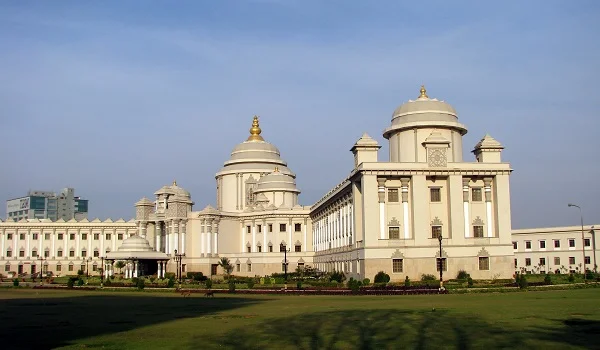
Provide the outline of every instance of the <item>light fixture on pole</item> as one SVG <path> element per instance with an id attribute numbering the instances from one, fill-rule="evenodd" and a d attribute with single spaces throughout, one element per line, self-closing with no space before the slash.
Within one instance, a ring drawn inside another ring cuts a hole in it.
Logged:
<path id="1" fill-rule="evenodd" d="M 569 202 L 568 207 L 575 207 L 579 209 L 580 213 L 581 224 L 582 244 L 583 264 L 583 273 L 584 283 L 586 280 L 586 272 L 585 251 L 585 244 L 584 231 L 583 218 L 582 211 L 581 207 L 575 204 L 570 203 Z"/>
<path id="2" fill-rule="evenodd" d="M 442 235 L 440 234 L 438 235 L 439 247 L 439 262 L 440 282 L 440 291 L 443 287 L 443 267 L 442 248 Z"/>

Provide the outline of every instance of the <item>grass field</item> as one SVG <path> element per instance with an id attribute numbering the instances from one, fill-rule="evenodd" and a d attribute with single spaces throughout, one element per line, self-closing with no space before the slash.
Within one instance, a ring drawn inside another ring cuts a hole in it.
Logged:
<path id="1" fill-rule="evenodd" d="M 382 297 L 360 296 L 276 296 L 264 295 L 237 297 L 233 295 L 218 295 L 213 299 L 195 295 L 185 298 L 177 293 L 56 291 L 0 288 L 0 349 L 92 348 L 113 349 L 360 349 L 425 349 L 456 348 L 461 349 L 504 348 L 539 349 L 600 348 L 600 290 L 596 288 L 579 290 L 494 294 L 458 295 L 388 296 Z"/>

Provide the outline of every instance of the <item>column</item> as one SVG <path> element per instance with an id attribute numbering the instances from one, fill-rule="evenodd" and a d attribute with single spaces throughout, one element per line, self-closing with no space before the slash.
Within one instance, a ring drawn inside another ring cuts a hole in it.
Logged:
<path id="1" fill-rule="evenodd" d="M 93 237 L 93 233 L 90 229 L 87 234 L 88 240 L 88 246 L 87 251 L 88 257 L 93 257 L 92 244 Z"/>
<path id="2" fill-rule="evenodd" d="M 112 246 L 111 251 L 116 251 L 117 233 L 116 229 L 113 229 L 112 232 L 111 236 Z"/>
<path id="3" fill-rule="evenodd" d="M 102 228 L 100 232 L 100 254 L 101 256 L 105 256 L 105 252 L 104 245 L 105 238 L 104 229 Z M 54 250 L 54 246 L 52 249 Z"/>
<path id="4" fill-rule="evenodd" d="M 81 257 L 81 251 L 80 253 L 81 245 L 80 247 L 81 240 L 80 233 L 80 229 L 77 229 L 76 233 L 75 234 L 76 247 L 75 250 L 75 257 Z"/>
<path id="5" fill-rule="evenodd" d="M 288 243 L 286 249 L 289 248 L 291 252 L 292 251 L 291 248 L 293 247 L 292 234 L 292 227 L 293 223 L 292 222 L 292 218 L 289 218 L 288 223 Z"/>
<path id="6" fill-rule="evenodd" d="M 170 254 L 171 254 L 172 244 L 171 246 L 170 238 L 171 228 L 169 222 L 170 221 L 164 221 L 164 226 L 165 246 L 165 253 Z"/>
<path id="7" fill-rule="evenodd" d="M 50 257 L 55 257 L 56 255 L 55 245 L 56 237 L 56 229 L 54 228 L 52 229 L 51 238 L 51 250 Z"/>
<path id="8" fill-rule="evenodd" d="M 180 242 L 180 249 L 182 254 L 185 254 L 186 248 L 185 244 L 186 234 L 186 222 L 185 220 L 181 220 L 180 223 L 180 237 L 181 235 Z"/>
<path id="9" fill-rule="evenodd" d="M 410 178 L 401 178 L 401 191 L 403 211 L 404 236 L 404 239 L 410 239 L 410 226 L 409 205 L 408 201 L 409 197 L 409 186 Z"/>
<path id="10" fill-rule="evenodd" d="M 173 249 L 178 251 L 178 253 L 182 253 L 180 245 L 179 225 L 179 220 L 173 220 L 173 236 L 174 244 Z"/>
<path id="11" fill-rule="evenodd" d="M 242 253 L 246 251 L 244 249 L 245 243 L 245 230 L 244 223 L 242 220 L 240 223 L 240 238 L 241 248 L 240 252 Z"/>
<path id="12" fill-rule="evenodd" d="M 161 250 L 161 222 L 159 221 L 155 221 L 155 251 L 160 252 Z"/>
<path id="13" fill-rule="evenodd" d="M 208 254 L 212 254 L 211 241 L 212 225 L 213 219 L 208 219 L 207 221 L 206 232 L 205 237 L 206 235 L 206 244 L 205 242 L 206 252 Z"/>
<path id="14" fill-rule="evenodd" d="M 487 233 L 487 237 L 493 237 L 493 228 L 492 205 L 492 199 L 491 186 L 492 178 L 484 178 L 485 202 L 486 200 L 486 215 Z"/>
<path id="15" fill-rule="evenodd" d="M 252 243 L 251 252 L 255 252 L 257 251 L 256 242 L 256 229 L 257 231 L 256 225 L 254 221 L 252 221 L 251 231 L 252 233 Z"/>
<path id="16" fill-rule="evenodd" d="M 212 224 L 213 226 L 213 252 L 214 254 L 218 254 L 218 225 L 219 221 L 214 219 Z"/>
<path id="17" fill-rule="evenodd" d="M 307 220 L 308 219 L 304 218 L 303 227 L 303 247 L 302 251 L 305 252 L 307 251 Z"/>
<path id="18" fill-rule="evenodd" d="M 133 265 L 134 263 L 133 277 L 138 277 L 138 271 L 139 265 L 138 261 L 134 261 Z"/>
<path id="19" fill-rule="evenodd" d="M 0 256 L 5 256 L 6 252 L 5 249 L 5 230 L 3 227 L 0 232 L 1 247 Z"/>
<path id="20" fill-rule="evenodd" d="M 206 224 L 206 220 L 204 219 L 201 220 L 200 235 L 200 252 L 201 254 L 205 254 L 206 253 L 205 244 L 205 236 Z"/>
<path id="21" fill-rule="evenodd" d="M 26 251 L 25 256 L 27 257 L 31 257 L 30 244 L 30 236 L 31 229 L 27 229 L 26 238 Z"/>
<path id="22" fill-rule="evenodd" d="M 262 244 L 263 248 L 262 248 L 264 252 L 268 252 L 268 236 L 267 238 L 268 232 L 268 226 L 266 222 L 266 219 L 263 219 L 262 224 L 263 241 Z"/>
<path id="23" fill-rule="evenodd" d="M 468 178 L 463 177 L 462 181 L 463 183 L 463 204 L 464 210 L 463 208 L 464 214 L 464 237 L 469 239 L 470 235 L 470 222 L 469 217 L 470 219 L 469 210 L 469 183 L 470 179 Z"/>
<path id="24" fill-rule="evenodd" d="M 157 276 L 158 278 L 162 278 L 162 276 L 163 262 L 161 261 L 157 261 L 158 268 L 157 272 Z"/>
<path id="25" fill-rule="evenodd" d="M 385 232 L 385 184 L 386 178 L 377 178 L 378 187 L 379 207 L 379 211 L 380 233 L 380 239 L 386 239 Z"/>
<path id="26" fill-rule="evenodd" d="M 42 228 L 38 234 L 38 241 L 39 245 L 38 252 L 38 256 L 44 257 L 43 247 L 43 243 L 44 231 Z M 0 255 L 4 255 L 2 254 L 0 253 Z M 91 243 L 91 240 L 90 241 Z"/>

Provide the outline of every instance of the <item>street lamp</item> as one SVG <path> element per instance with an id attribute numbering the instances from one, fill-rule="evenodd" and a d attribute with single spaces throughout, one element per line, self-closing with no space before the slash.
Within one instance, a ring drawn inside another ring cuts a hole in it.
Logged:
<path id="1" fill-rule="evenodd" d="M 590 233 L 592 236 L 592 246 L 593 252 L 594 268 L 594 272 L 597 273 L 597 269 L 596 254 L 596 250 L 595 235 L 594 226 L 592 226 L 590 232 Z"/>
<path id="2" fill-rule="evenodd" d="M 286 284 L 287 282 L 287 268 L 288 264 L 287 259 L 287 254 L 288 250 L 285 244 L 281 243 L 280 246 L 280 252 L 283 251 L 284 253 L 284 278 Z"/>
<path id="3" fill-rule="evenodd" d="M 444 288 L 443 287 L 443 269 L 442 250 L 442 235 L 440 234 L 438 235 L 439 247 L 440 251 L 439 252 L 439 263 L 440 283 L 440 289 Z"/>
<path id="4" fill-rule="evenodd" d="M 569 202 L 568 207 L 574 207 L 578 208 L 580 212 L 581 224 L 582 244 L 583 264 L 583 273 L 584 283 L 586 280 L 586 272 L 585 251 L 585 246 L 584 229 L 582 211 L 581 207 L 575 204 L 570 203 Z"/>
<path id="5" fill-rule="evenodd" d="M 100 278 L 100 287 L 103 288 L 104 274 L 105 267 L 104 262 L 104 258 L 102 255 L 101 260 Z"/>
<path id="6" fill-rule="evenodd" d="M 178 281 L 179 287 L 181 287 L 181 269 L 182 257 L 185 257 L 185 253 L 179 254 L 178 254 L 176 248 L 174 251 L 174 255 L 175 261 L 177 265 L 177 269 L 176 273 Z"/>
<path id="7" fill-rule="evenodd" d="M 43 285 L 43 276 L 42 278 L 43 272 L 43 263 L 46 259 L 42 256 L 41 255 L 37 257 L 40 262 L 40 285 Z"/>
<path id="8" fill-rule="evenodd" d="M 92 260 L 91 257 L 89 257 L 85 259 L 86 265 L 86 278 L 89 279 L 89 262 Z"/>

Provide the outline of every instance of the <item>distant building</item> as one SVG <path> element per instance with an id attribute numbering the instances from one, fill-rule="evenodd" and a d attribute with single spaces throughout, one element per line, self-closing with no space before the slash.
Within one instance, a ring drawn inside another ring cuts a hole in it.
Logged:
<path id="1" fill-rule="evenodd" d="M 88 217 L 88 200 L 74 196 L 74 188 L 65 188 L 58 194 L 47 191 L 29 191 L 27 196 L 10 200 L 7 201 L 7 218 L 15 220 L 28 219 L 48 219 L 54 221 L 59 219 L 68 220 L 73 219 L 80 220 Z"/>

